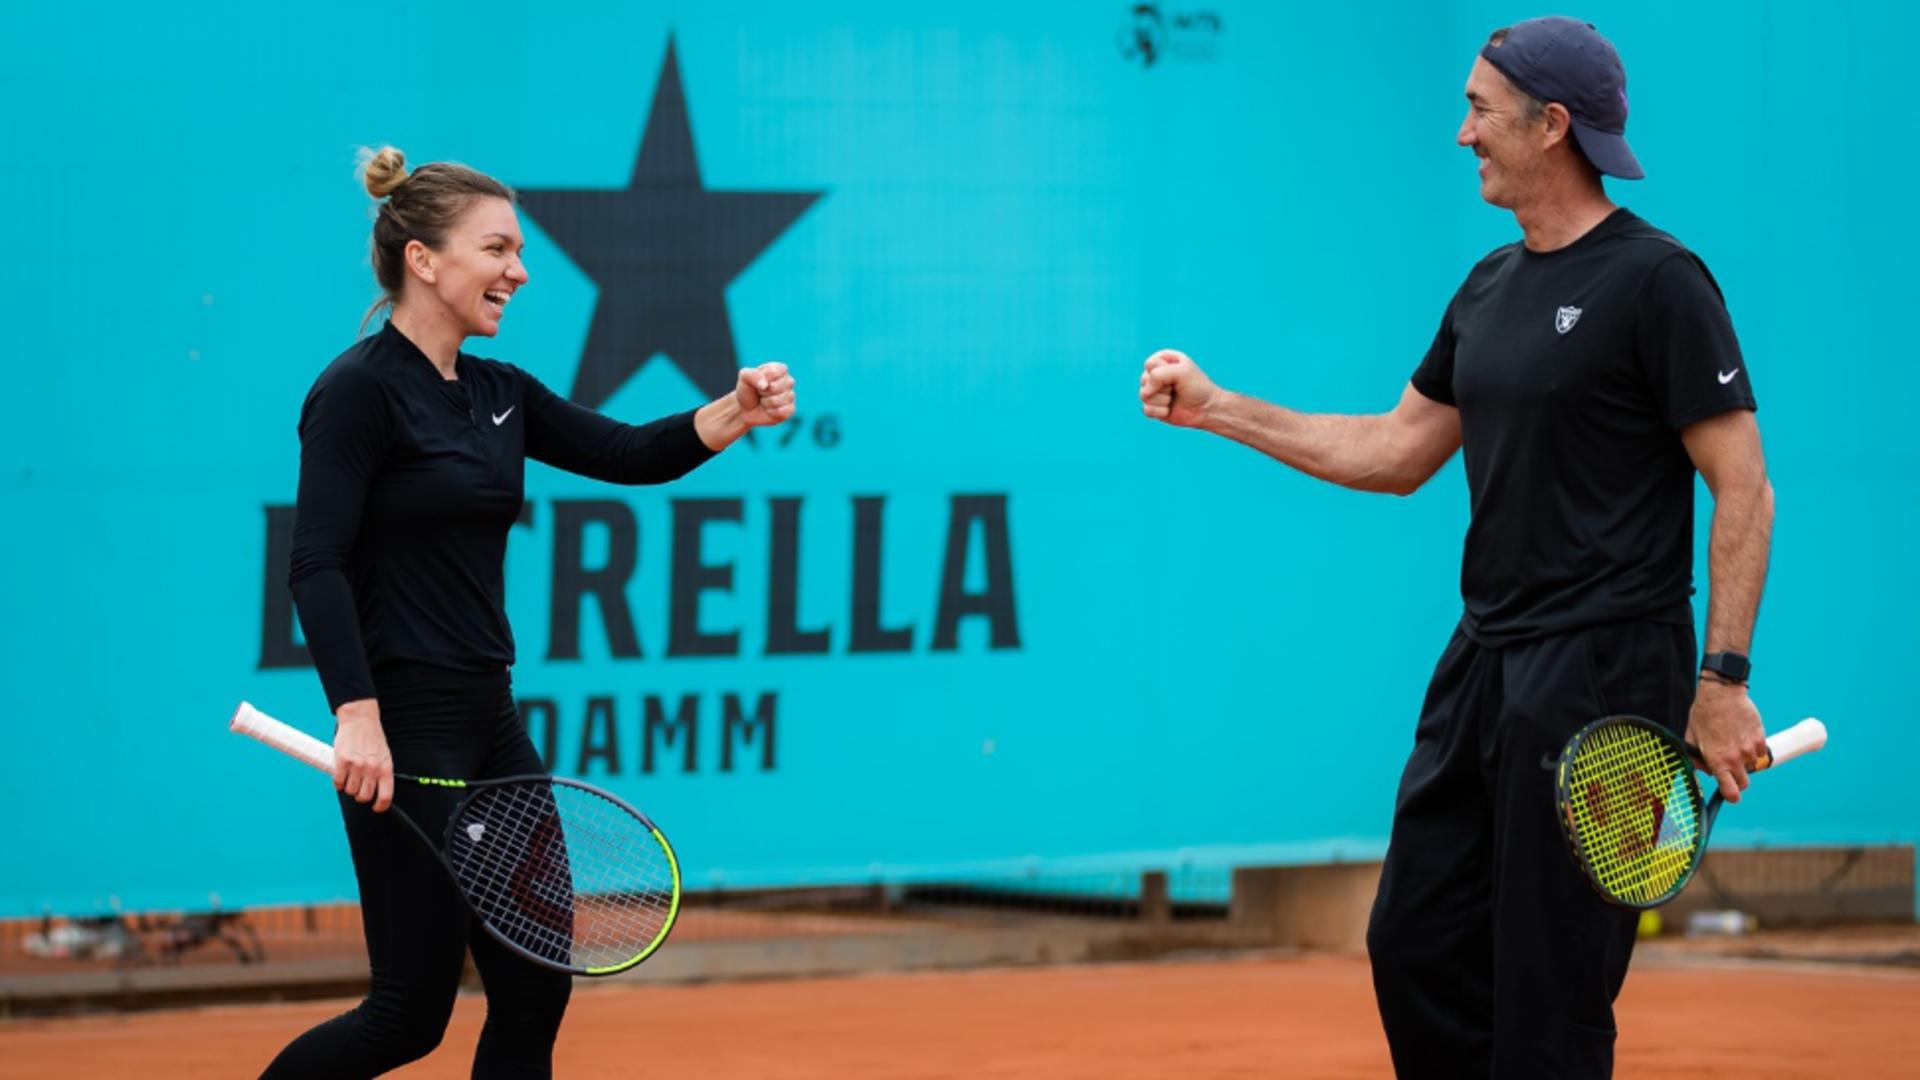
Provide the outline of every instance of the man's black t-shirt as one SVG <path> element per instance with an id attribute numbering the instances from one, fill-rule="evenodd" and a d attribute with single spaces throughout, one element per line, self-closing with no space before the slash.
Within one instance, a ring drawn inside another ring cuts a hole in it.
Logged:
<path id="1" fill-rule="evenodd" d="M 1498 249 L 1477 264 L 1449 305 L 1435 339 L 1410 381 L 1423 396 L 1459 408 L 1472 510 L 1461 573 L 1466 631 L 1475 641 L 1495 646 L 1622 618 L 1691 623 L 1694 469 L 1678 432 L 1688 424 L 1729 410 L 1756 408 L 1748 373 L 1717 284 L 1699 259 L 1666 234 L 1621 208 L 1570 246 L 1542 254 L 1516 243 Z"/>
<path id="2" fill-rule="evenodd" d="M 455 380 L 445 380 L 427 357 L 391 324 L 342 353 L 318 378 L 305 401 L 299 427 L 302 448 L 290 581 L 301 624 L 330 705 L 376 696 L 371 667 L 387 661 L 424 663 L 456 671 L 499 672 L 512 663 L 515 649 L 504 608 L 504 557 L 508 532 L 521 511 L 526 458 L 594 478 L 628 484 L 660 483 L 677 478 L 714 455 L 697 436 L 691 411 L 638 426 L 621 423 L 562 399 L 526 372 L 509 364 L 458 354 Z"/>

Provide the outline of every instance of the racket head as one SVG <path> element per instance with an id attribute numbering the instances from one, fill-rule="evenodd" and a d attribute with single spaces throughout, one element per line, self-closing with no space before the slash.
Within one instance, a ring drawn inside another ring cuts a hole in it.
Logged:
<path id="1" fill-rule="evenodd" d="M 470 783 L 470 791 L 448 821 L 442 848 L 449 871 L 487 932 L 517 953 L 543 966 L 583 976 L 609 976 L 636 966 L 659 949 L 676 924 L 683 886 L 677 857 L 663 833 L 643 813 L 612 793 L 582 782 L 546 776 L 522 776 Z"/>
<path id="2" fill-rule="evenodd" d="M 1569 740 L 1558 761 L 1555 786 L 1556 814 L 1575 862 L 1602 898 L 1619 907 L 1641 910 L 1658 906 L 1674 898 L 1692 878 L 1703 854 L 1718 799 L 1704 803 L 1692 760 L 1684 743 L 1667 729 L 1641 717 L 1620 715 L 1603 718 L 1584 727 Z"/>

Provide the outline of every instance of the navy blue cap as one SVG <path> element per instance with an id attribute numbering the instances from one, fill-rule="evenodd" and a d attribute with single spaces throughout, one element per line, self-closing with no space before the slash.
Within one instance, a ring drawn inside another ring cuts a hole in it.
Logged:
<path id="1" fill-rule="evenodd" d="M 1587 157 L 1602 173 L 1625 179 L 1640 179 L 1646 174 L 1623 138 L 1629 109 L 1624 68 L 1614 47 L 1588 22 L 1561 16 L 1548 16 L 1513 24 L 1499 43 L 1488 42 L 1479 55 L 1521 89 L 1545 102 L 1558 102 L 1568 109 L 1576 142 Z"/>

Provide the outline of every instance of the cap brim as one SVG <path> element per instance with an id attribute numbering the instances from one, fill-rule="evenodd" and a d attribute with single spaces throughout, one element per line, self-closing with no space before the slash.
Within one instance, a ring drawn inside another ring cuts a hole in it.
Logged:
<path id="1" fill-rule="evenodd" d="M 1571 125 L 1576 141 L 1587 158 L 1601 173 L 1623 179 L 1642 179 L 1645 174 L 1622 134 L 1604 132 L 1574 120 Z"/>

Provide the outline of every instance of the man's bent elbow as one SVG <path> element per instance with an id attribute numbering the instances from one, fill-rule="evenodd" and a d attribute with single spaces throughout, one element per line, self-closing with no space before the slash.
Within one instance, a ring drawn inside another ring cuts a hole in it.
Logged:
<path id="1" fill-rule="evenodd" d="M 1399 496 L 1411 495 L 1420 488 L 1428 477 L 1414 472 L 1396 470 L 1367 475 L 1345 485 L 1366 492 Z"/>
<path id="2" fill-rule="evenodd" d="M 1404 462 L 1388 473 L 1388 483 L 1378 490 L 1398 496 L 1410 496 L 1422 488 L 1439 470 L 1445 459 L 1437 461 L 1417 460 Z"/>
<path id="3" fill-rule="evenodd" d="M 1387 490 L 1388 494 L 1404 497 L 1410 496 L 1422 488 L 1428 476 L 1410 476 L 1402 477 L 1394 486 Z"/>

